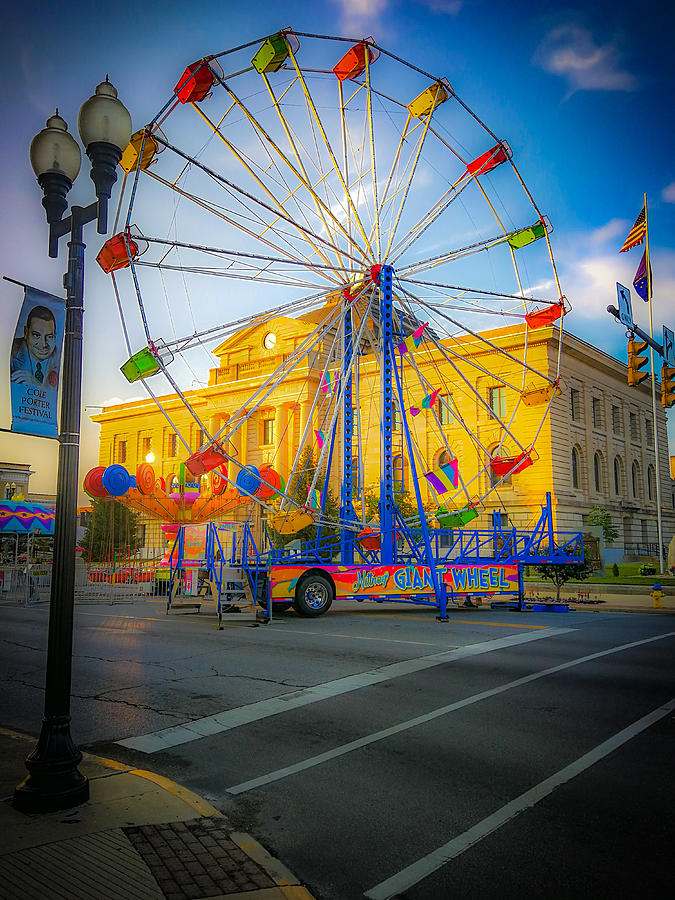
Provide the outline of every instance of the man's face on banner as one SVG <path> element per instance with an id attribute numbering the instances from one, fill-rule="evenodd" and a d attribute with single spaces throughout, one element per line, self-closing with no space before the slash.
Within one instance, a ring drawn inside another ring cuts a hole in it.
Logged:
<path id="1" fill-rule="evenodd" d="M 50 357 L 54 349 L 56 337 L 54 320 L 32 317 L 24 329 L 24 338 L 29 351 L 32 357 L 40 361 L 45 360 Z"/>

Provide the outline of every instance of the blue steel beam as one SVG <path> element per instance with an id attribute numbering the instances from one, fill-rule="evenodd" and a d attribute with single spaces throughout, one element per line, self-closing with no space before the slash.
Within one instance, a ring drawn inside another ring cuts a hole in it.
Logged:
<path id="1" fill-rule="evenodd" d="M 380 392 L 381 396 L 380 437 L 380 502 L 381 564 L 394 564 L 396 552 L 394 526 L 393 469 L 393 414 L 392 391 L 393 349 L 393 323 L 392 316 L 393 294 L 392 287 L 393 271 L 391 266 L 382 265 L 379 278 L 381 346 Z"/>
<path id="2" fill-rule="evenodd" d="M 344 344 L 342 373 L 344 378 L 343 401 L 343 451 L 341 488 L 340 521 L 342 525 L 353 524 L 356 520 L 353 504 L 353 472 L 352 459 L 353 437 L 353 386 L 351 370 L 353 351 L 352 313 L 348 305 L 345 313 L 343 323 Z M 354 530 L 342 527 L 340 533 L 340 558 L 342 564 L 352 564 L 354 560 Z"/>

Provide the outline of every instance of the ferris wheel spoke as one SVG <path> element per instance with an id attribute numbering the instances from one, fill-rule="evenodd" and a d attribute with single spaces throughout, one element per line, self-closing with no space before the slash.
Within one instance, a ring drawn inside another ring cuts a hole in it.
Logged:
<path id="1" fill-rule="evenodd" d="M 285 213 L 285 208 L 274 192 L 268 187 L 239 149 L 228 139 L 222 133 L 219 127 L 208 118 L 201 108 L 193 103 L 193 107 L 225 145 L 250 176 L 259 186 L 281 213 Z M 294 199 L 307 226 L 310 226 L 298 199 L 288 185 L 284 184 L 285 189 L 290 197 Z M 315 252 L 326 263 L 330 262 L 328 256 L 321 250 L 319 246 L 310 240 L 311 245 Z M 273 230 L 275 223 L 271 223 L 268 227 Z M 331 234 L 326 225 L 326 233 Z"/>
<path id="2" fill-rule="evenodd" d="M 293 50 L 289 47 L 289 55 L 297 74 L 314 121 L 319 129 L 321 135 L 337 176 L 341 183 L 345 198 L 350 207 L 356 225 L 361 234 L 370 258 L 374 258 L 373 250 L 350 193 L 330 143 L 303 75 L 299 67 Z"/>
<path id="3" fill-rule="evenodd" d="M 394 154 L 382 193 L 379 208 L 379 212 L 381 213 L 385 204 L 388 199 L 389 190 L 400 160 L 402 150 L 405 141 L 408 136 L 408 131 L 412 117 L 408 110 L 407 118 L 400 137 L 398 145 Z"/>
<path id="4" fill-rule="evenodd" d="M 391 264 L 395 265 L 403 254 L 409 250 L 442 215 L 470 184 L 471 180 L 463 173 L 457 181 L 453 183 L 446 193 L 422 216 L 406 235 L 403 235 L 392 249 L 391 254 Z"/>
<path id="5" fill-rule="evenodd" d="M 404 268 L 397 272 L 397 276 L 404 279 L 415 273 L 428 270 L 452 261 L 463 258 L 505 243 L 509 243 L 510 239 L 516 239 L 518 235 L 525 231 L 534 229 L 540 224 L 535 222 L 535 225 L 510 231 L 500 235 L 482 240 L 442 254 L 419 261 Z"/>
<path id="6" fill-rule="evenodd" d="M 328 428 L 331 434 L 336 425 L 339 414 L 343 405 L 344 396 L 348 380 L 353 375 L 355 366 L 358 360 L 358 354 L 353 353 L 350 360 L 349 366 L 339 381 L 339 389 L 333 393 L 335 398 L 333 415 Z M 321 449 L 313 480 L 309 488 L 310 492 L 314 490 L 328 450 L 328 440 Z M 353 346 L 359 346 L 370 308 L 370 302 L 366 309 L 358 332 L 353 341 Z M 324 376 L 330 365 L 330 355 L 324 369 Z M 344 324 L 344 310 L 341 319 L 341 324 Z M 338 330 L 335 337 L 338 338 Z"/>
<path id="7" fill-rule="evenodd" d="M 269 133 L 238 96 L 234 92 L 224 80 L 217 77 L 220 83 L 244 114 L 256 133 L 263 137 L 270 146 L 312 197 L 317 206 L 333 221 L 334 227 L 349 239 L 349 235 L 330 208 L 314 190 L 309 179 L 304 177 L 302 172 L 296 167 Z M 325 242 L 338 256 L 341 250 L 331 242 Z M 358 251 L 362 252 L 358 245 L 351 240 L 349 246 Z M 305 91 L 306 86 L 300 74 L 300 79 Z M 346 250 L 344 254 L 353 259 Z M 331 235 L 331 229 L 327 229 L 327 233 Z M 295 142 L 291 144 L 295 148 Z"/>
<path id="8" fill-rule="evenodd" d="M 344 273 L 348 271 L 344 267 L 327 264 L 320 264 L 298 260 L 291 260 L 281 257 L 276 257 L 233 249 L 208 246 L 181 241 L 144 235 L 144 240 L 151 244 L 194 250 L 217 256 L 230 257 L 247 260 L 259 260 L 269 263 L 276 263 L 281 265 L 306 268 L 318 272 L 322 270 L 329 272 Z"/>
<path id="9" fill-rule="evenodd" d="M 306 238 L 320 243 L 337 254 L 340 250 L 329 241 L 317 235 L 295 222 L 292 218 L 273 209 L 263 201 L 212 170 L 170 143 L 158 137 L 158 141 L 181 157 L 192 163 L 220 183 L 226 186 L 240 195 L 247 198 L 261 208 L 279 217 L 298 230 Z M 360 262 L 346 251 L 342 252 L 356 263 Z"/>
<path id="10" fill-rule="evenodd" d="M 148 170 L 148 175 L 170 190 L 189 200 L 206 211 L 258 241 L 281 254 L 286 254 L 290 260 L 300 262 L 301 258 L 293 254 L 290 249 L 285 249 L 266 238 L 264 234 L 254 231 L 237 220 L 232 213 L 228 215 L 220 208 L 203 198 L 179 188 L 177 184 L 170 182 L 153 172 Z M 276 236 L 284 236 L 280 231 L 275 230 Z M 267 225 L 263 223 L 266 230 Z M 289 248 L 293 246 L 289 243 Z"/>
<path id="11" fill-rule="evenodd" d="M 399 280 L 413 285 L 438 289 L 437 293 L 450 290 L 465 294 L 471 294 L 475 295 L 482 300 L 492 300 L 496 301 L 506 299 L 522 302 L 523 296 L 504 292 L 499 292 L 463 286 L 454 285 L 443 282 L 431 282 L 410 278 L 406 278 L 399 276 Z M 526 296 L 527 302 L 538 303 L 548 305 L 557 305 L 559 301 L 553 301 L 546 299 L 530 296 Z M 431 306 L 435 305 L 433 301 L 425 300 L 426 304 Z M 486 310 L 489 314 L 494 311 Z M 521 319 L 522 314 L 518 314 Z"/>
<path id="12" fill-rule="evenodd" d="M 311 184 L 310 180 L 298 149 L 293 135 L 285 116 L 283 114 L 277 98 L 266 74 L 263 72 L 262 77 L 272 100 L 279 120 L 296 159 L 298 166 L 303 177 L 303 182 L 306 186 Z M 312 187 L 307 188 L 314 200 L 316 209 L 321 219 L 327 234 L 335 235 L 328 223 L 326 212 Z M 333 227 L 339 223 L 336 217 L 331 214 L 331 218 L 333 221 Z M 349 243 L 351 239 L 348 231 L 341 229 L 345 234 Z"/>
<path id="13" fill-rule="evenodd" d="M 371 163 L 372 183 L 372 194 L 374 214 L 374 218 L 373 227 L 375 231 L 376 247 L 376 261 L 380 262 L 382 258 L 381 251 L 381 239 L 378 196 L 375 145 L 373 125 L 370 55 L 367 49 L 364 55 L 365 63 L 365 79 L 367 104 L 366 102 L 367 112 Z"/>
<path id="14" fill-rule="evenodd" d="M 518 367 L 522 367 L 528 370 L 534 374 L 545 379 L 549 384 L 553 385 L 556 380 L 544 375 L 540 371 L 514 356 L 506 350 L 493 342 L 486 335 L 474 331 L 465 324 L 467 323 L 461 323 L 452 317 L 447 315 L 443 310 L 436 307 L 438 314 L 459 329 L 471 335 L 481 342 L 488 346 L 494 351 L 514 362 Z M 405 293 L 416 303 L 429 310 L 428 306 L 425 302 L 406 291 Z M 493 375 L 496 378 L 502 379 L 496 373 L 486 370 L 482 370 L 489 374 Z M 519 392 L 521 388 L 516 388 L 511 385 L 506 385 Z M 478 367 L 476 363 L 471 360 L 471 364 Z"/>
<path id="15" fill-rule="evenodd" d="M 428 133 L 429 126 L 433 112 L 437 104 L 437 94 L 431 110 L 428 114 L 414 154 L 414 161 L 411 156 L 410 174 L 404 189 L 403 194 L 394 222 L 390 229 L 389 241 L 385 253 L 385 258 L 387 258 L 399 224 L 417 168 L 422 150 Z"/>
<path id="16" fill-rule="evenodd" d="M 416 373 L 419 383 L 422 389 L 431 393 L 436 389 L 434 386 L 422 372 L 413 354 L 409 360 L 410 365 Z M 436 406 L 431 409 L 436 427 L 436 428 L 446 452 L 450 455 L 452 451 L 440 420 Z M 470 435 L 470 431 L 464 419 L 461 415 L 455 401 L 454 394 L 450 393 L 453 414 L 464 431 Z M 467 501 L 471 499 L 461 474 L 458 468 L 458 477 L 461 489 L 465 493 Z"/>

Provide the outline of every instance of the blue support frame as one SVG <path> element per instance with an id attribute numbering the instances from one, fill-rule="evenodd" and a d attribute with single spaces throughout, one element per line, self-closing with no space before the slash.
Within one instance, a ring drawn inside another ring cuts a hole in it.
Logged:
<path id="1" fill-rule="evenodd" d="M 422 501 L 417 473 L 413 446 L 404 407 L 404 401 L 398 369 L 394 366 L 394 372 L 402 426 L 406 443 L 412 478 L 420 521 L 420 528 L 425 551 L 425 561 L 430 567 L 434 590 L 439 603 L 439 620 L 447 622 L 447 588 L 444 582 L 439 581 L 435 557 L 432 553 L 428 527 Z M 397 518 L 401 518 L 397 510 Z"/>
<path id="2" fill-rule="evenodd" d="M 380 552 L 382 564 L 392 564 L 396 562 L 395 517 L 395 508 L 393 494 L 393 455 L 392 451 L 393 437 L 392 373 L 393 367 L 393 318 L 392 314 L 393 300 L 393 270 L 391 266 L 383 265 L 380 271 L 379 282 L 380 299 L 381 355 L 382 360 L 380 376 L 380 384 L 382 411 L 380 429 L 380 502 L 379 506 L 380 518 L 381 545 Z"/>
<path id="3" fill-rule="evenodd" d="M 352 311 L 348 307 L 345 312 L 343 330 L 344 335 L 343 374 L 343 451 L 340 514 L 340 521 L 346 525 L 353 524 L 356 520 L 353 504 L 353 471 L 352 460 L 353 438 L 353 383 L 351 371 L 353 348 Z M 342 564 L 352 564 L 354 560 L 354 531 L 348 527 L 342 527 L 340 538 L 340 559 Z"/>

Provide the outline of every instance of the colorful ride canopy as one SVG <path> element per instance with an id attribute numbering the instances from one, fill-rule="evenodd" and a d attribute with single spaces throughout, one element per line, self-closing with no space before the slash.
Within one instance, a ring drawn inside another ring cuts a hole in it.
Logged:
<path id="1" fill-rule="evenodd" d="M 20 534 L 35 533 L 42 535 L 54 535 L 55 511 L 41 504 L 23 500 L 19 501 L 3 500 L 0 503 L 0 534 L 9 534 L 16 533 Z"/>

